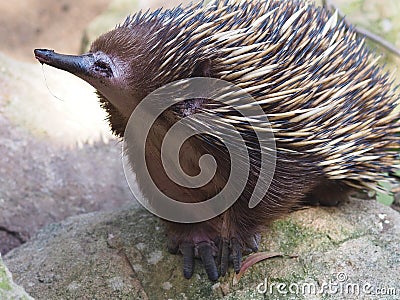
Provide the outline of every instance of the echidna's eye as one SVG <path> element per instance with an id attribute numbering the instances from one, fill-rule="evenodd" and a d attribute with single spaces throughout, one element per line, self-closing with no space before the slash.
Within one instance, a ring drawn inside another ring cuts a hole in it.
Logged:
<path id="1" fill-rule="evenodd" d="M 94 70 L 99 74 L 102 76 L 109 77 L 111 77 L 113 74 L 112 70 L 110 66 L 107 62 L 101 60 L 97 60 L 94 64 Z"/>

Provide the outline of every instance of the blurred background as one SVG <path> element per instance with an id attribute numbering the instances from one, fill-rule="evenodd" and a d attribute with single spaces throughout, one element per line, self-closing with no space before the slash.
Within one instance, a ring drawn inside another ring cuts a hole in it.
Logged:
<path id="1" fill-rule="evenodd" d="M 0 6 L 0 11 L 3 15 L 0 19 L 0 51 L 14 58 L 33 62 L 32 48 L 41 47 L 49 47 L 60 50 L 65 53 L 79 53 L 82 49 L 82 43 L 85 39 L 86 30 L 93 28 L 98 22 L 92 24 L 95 19 L 105 13 L 107 15 L 101 19 L 101 28 L 110 29 L 114 27 L 116 23 L 122 22 L 128 14 L 133 13 L 141 9 L 165 7 L 172 7 L 182 2 L 190 3 L 190 1 L 167 0 L 169 1 L 155 0 L 89 0 L 85 1 L 73 0 L 18 0 L 16 1 L 1 1 Z"/>
<path id="2" fill-rule="evenodd" d="M 191 2 L 187 0 L 88 0 L 83 2 L 78 0 L 26 0 L 22 1 L 1 1 L 0 8 L 2 15 L 0 22 L 0 51 L 14 58 L 33 62 L 32 49 L 36 47 L 50 47 L 61 50 L 66 53 L 79 53 L 86 49 L 89 39 L 95 38 L 92 34 L 98 34 L 95 30 L 103 29 L 105 31 L 112 28 L 118 23 L 123 21 L 126 16 L 139 10 L 156 9 L 160 7 L 169 8 L 181 3 L 187 4 Z M 400 42 L 400 2 L 396 0 L 331 0 L 327 2 L 336 6 L 353 24 L 361 26 L 381 36 L 399 47 Z M 321 4 L 323 0 L 316 0 L 316 4 Z"/>
<path id="3" fill-rule="evenodd" d="M 127 205 L 136 205 L 125 181 L 120 158 L 121 145 L 109 132 L 104 113 L 99 107 L 93 89 L 85 83 L 64 72 L 42 66 L 34 60 L 33 48 L 49 48 L 64 53 L 76 54 L 84 52 L 98 35 L 105 32 L 124 20 L 126 16 L 139 10 L 173 7 L 183 1 L 141 0 L 18 0 L 0 2 L 0 219 L 0 253 L 4 254 L 27 240 L 39 229 L 47 224 L 60 221 L 72 215 L 98 210 L 113 209 Z M 400 0 L 332 0 L 333 4 L 347 17 L 347 21 L 371 31 L 400 48 Z M 368 45 L 384 55 L 380 61 L 388 70 L 395 70 L 400 64 L 400 59 L 374 42 L 368 41 Z M 380 199 L 387 204 L 393 204 L 394 197 Z M 400 75 L 397 71 L 397 81 L 400 82 Z"/>

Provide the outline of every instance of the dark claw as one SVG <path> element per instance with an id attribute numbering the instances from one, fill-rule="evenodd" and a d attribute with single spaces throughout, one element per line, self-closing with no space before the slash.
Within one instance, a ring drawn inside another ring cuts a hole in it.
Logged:
<path id="1" fill-rule="evenodd" d="M 192 277 L 194 269 L 194 247 L 192 244 L 188 243 L 183 243 L 185 244 L 182 244 L 180 249 L 183 256 L 183 272 L 184 276 L 186 279 L 190 279 Z"/>
<path id="2" fill-rule="evenodd" d="M 213 250 L 211 246 L 211 245 L 206 242 L 205 242 L 198 244 L 198 252 L 201 259 L 204 265 L 207 274 L 209 279 L 213 281 L 215 281 L 219 278 L 218 272 L 214 258 L 212 254 Z"/>
<path id="3" fill-rule="evenodd" d="M 258 235 L 250 236 L 245 242 L 252 251 L 253 252 L 257 252 L 258 250 L 258 244 L 260 240 L 260 235 L 256 234 Z"/>
<path id="4" fill-rule="evenodd" d="M 231 240 L 231 244 L 232 258 L 234 269 L 236 273 L 239 273 L 241 266 L 242 256 L 242 252 L 241 248 L 242 248 L 239 242 L 236 238 L 232 238 Z"/>
<path id="5" fill-rule="evenodd" d="M 220 253 L 219 258 L 220 262 L 219 264 L 220 268 L 220 272 L 221 276 L 225 276 L 229 266 L 229 243 L 227 239 L 222 239 L 220 244 L 219 247 Z"/>
<path id="6" fill-rule="evenodd" d="M 219 237 L 215 240 L 215 245 L 217 246 L 218 252 L 216 258 L 216 264 L 218 268 L 221 264 L 222 245 L 223 238 Z"/>

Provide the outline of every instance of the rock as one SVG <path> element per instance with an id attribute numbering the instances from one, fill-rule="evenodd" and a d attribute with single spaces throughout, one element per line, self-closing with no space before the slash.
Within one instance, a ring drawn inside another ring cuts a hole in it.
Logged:
<path id="1" fill-rule="evenodd" d="M 314 299 L 341 299 L 345 298 L 364 299 L 379 299 L 368 294 L 384 287 L 387 293 L 382 299 L 398 299 L 400 292 L 399 274 L 400 270 L 400 254 L 398 247 L 400 240 L 400 213 L 373 201 L 352 199 L 336 208 L 316 207 L 294 213 L 287 218 L 275 222 L 263 235 L 259 251 L 277 252 L 285 255 L 260 262 L 254 265 L 243 275 L 238 284 L 233 285 L 233 271 L 216 283 L 208 281 L 206 274 L 197 260 L 194 276 L 189 280 L 183 279 L 181 267 L 183 257 L 167 254 L 165 236 L 161 220 L 136 207 L 126 208 L 112 212 L 98 212 L 72 217 L 61 223 L 47 226 L 35 238 L 6 255 L 5 261 L 12 272 L 16 282 L 21 285 L 36 299 L 249 299 L 279 298 Z M 330 281 L 332 290 L 325 290 L 326 294 L 302 293 L 302 289 L 328 287 Z M 335 285 L 360 290 L 358 296 L 355 290 L 334 292 Z M 301 289 L 298 294 L 291 293 L 297 288 Z M 397 296 L 388 294 L 395 291 Z"/>
<path id="2" fill-rule="evenodd" d="M 5 300 L 33 300 L 33 298 L 28 295 L 23 288 L 15 284 L 12 280 L 11 274 L 3 262 L 0 253 L 0 299 Z"/>
<path id="3" fill-rule="evenodd" d="M 2 13 L 2 18 L 0 18 L 0 52 L 4 53 L 14 58 L 26 61 L 33 62 L 34 58 L 32 54 L 32 49 L 37 48 L 49 47 L 62 51 L 64 53 L 77 54 L 80 49 L 80 44 L 83 31 L 93 19 L 106 9 L 111 0 L 66 0 L 62 1 L 46 0 L 26 0 L 22 1 L 0 1 L 0 10 Z"/>
<path id="4" fill-rule="evenodd" d="M 24 130 L 39 140 L 45 140 L 58 145 L 71 148 L 84 143 L 106 142 L 112 138 L 108 125 L 104 120 L 106 116 L 105 112 L 100 108 L 93 88 L 85 82 L 66 72 L 47 66 L 42 66 L 38 63 L 25 63 L 14 60 L 0 53 L 0 82 L 1 86 L 0 101 L 0 115 L 13 126 L 18 127 L 20 131 Z M 18 145 L 14 147 L 26 145 Z"/>
<path id="5" fill-rule="evenodd" d="M 114 28 L 118 24 L 123 23 L 128 16 L 133 14 L 139 10 L 146 11 L 149 9 L 154 10 L 162 7 L 165 8 L 171 8 L 180 4 L 187 5 L 193 1 L 185 0 L 168 0 L 170 1 L 160 0 L 149 1 L 147 0 L 113 0 L 106 11 L 92 21 L 84 32 L 82 40 L 82 48 L 81 52 L 83 53 L 88 51 L 92 42 L 100 35 Z"/>
<path id="6" fill-rule="evenodd" d="M 21 63 L 0 54 L 0 235 L 0 253 L 4 253 L 24 242 L 41 227 L 52 222 L 59 222 L 68 216 L 101 209 L 109 209 L 133 202 L 132 197 L 124 177 L 121 160 L 121 146 L 111 135 L 105 119 L 105 114 L 99 106 L 94 91 L 89 85 L 65 72 L 44 67 L 43 72 L 40 64 Z M 46 76 L 48 89 L 43 75 Z M 55 98 L 52 93 L 56 95 L 59 99 Z"/>

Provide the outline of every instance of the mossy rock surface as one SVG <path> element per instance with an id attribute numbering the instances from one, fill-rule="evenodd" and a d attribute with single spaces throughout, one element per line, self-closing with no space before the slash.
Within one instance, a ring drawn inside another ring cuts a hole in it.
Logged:
<path id="1" fill-rule="evenodd" d="M 7 268 L 4 264 L 0 253 L 0 299 L 3 300 L 33 300 L 33 298 L 31 297 L 25 292 L 23 288 L 15 284 L 12 279 L 11 274 Z"/>
<path id="2" fill-rule="evenodd" d="M 364 293 L 357 295 L 327 292 L 320 294 L 316 293 L 328 282 L 361 287 L 367 283 L 373 289 L 384 287 L 394 289 L 400 296 L 400 284 L 398 276 L 400 269 L 400 213 L 374 201 L 352 199 L 336 208 L 310 208 L 292 214 L 288 217 L 277 221 L 263 233 L 259 251 L 280 252 L 283 256 L 265 260 L 254 265 L 247 271 L 237 284 L 233 283 L 234 274 L 232 270 L 217 282 L 210 282 L 197 260 L 194 276 L 189 280 L 182 279 L 182 257 L 169 254 L 166 250 L 166 239 L 163 225 L 160 220 L 142 209 L 131 207 L 111 212 L 93 213 L 72 217 L 61 223 L 46 227 L 31 241 L 9 253 L 5 259 L 17 282 L 37 299 L 269 299 L 399 299 L 394 295 L 386 295 L 382 298 Z M 303 289 L 311 286 L 316 288 L 315 292 L 294 294 L 285 290 L 280 290 L 283 286 Z M 271 290 L 263 290 L 265 280 Z"/>

